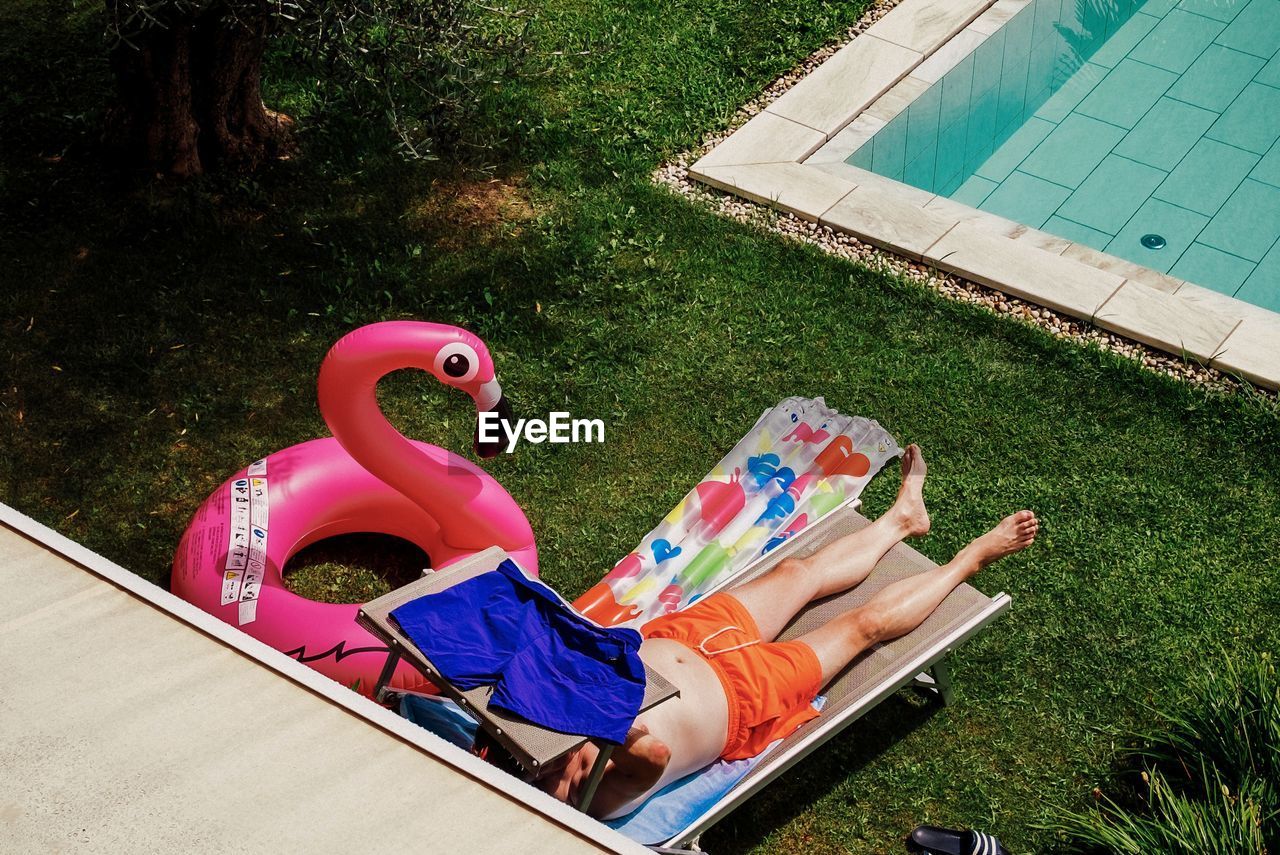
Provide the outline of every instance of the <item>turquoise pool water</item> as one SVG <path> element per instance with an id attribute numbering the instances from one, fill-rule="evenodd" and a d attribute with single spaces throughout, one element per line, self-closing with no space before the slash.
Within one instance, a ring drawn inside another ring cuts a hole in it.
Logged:
<path id="1" fill-rule="evenodd" d="M 847 162 L 1280 312 L 1280 10 L 1280 0 L 1149 0 L 1131 5 L 1125 0 L 1035 0 L 855 152 Z"/>

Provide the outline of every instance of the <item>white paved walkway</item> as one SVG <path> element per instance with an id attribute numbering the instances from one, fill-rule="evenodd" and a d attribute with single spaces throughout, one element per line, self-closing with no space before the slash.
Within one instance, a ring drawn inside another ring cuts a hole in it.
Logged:
<path id="1" fill-rule="evenodd" d="M 0 829 L 0 851 L 257 852 L 399 851 L 475 853 L 645 851 L 529 787 L 512 796 L 499 773 L 376 706 L 0 505 Z"/>

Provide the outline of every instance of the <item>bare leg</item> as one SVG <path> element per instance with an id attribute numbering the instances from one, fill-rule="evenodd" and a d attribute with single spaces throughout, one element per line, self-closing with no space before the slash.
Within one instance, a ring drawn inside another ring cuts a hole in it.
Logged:
<path id="1" fill-rule="evenodd" d="M 927 468 L 919 447 L 913 444 L 905 450 L 902 465 L 903 480 L 896 502 L 887 512 L 867 527 L 833 542 L 807 558 L 781 560 L 768 574 L 730 591 L 751 613 L 765 641 L 773 640 L 800 609 L 813 600 L 851 588 L 864 580 L 888 550 L 905 538 L 928 533 L 930 522 L 922 494 Z"/>
<path id="2" fill-rule="evenodd" d="M 814 650 L 822 666 L 824 685 L 845 668 L 854 658 L 874 644 L 902 636 L 917 628 L 957 586 L 994 561 L 1024 549 L 1032 543 L 1038 529 L 1038 521 L 1031 511 L 1024 510 L 1005 518 L 994 528 L 969 544 L 948 564 L 887 586 L 864 605 L 799 638 Z"/>

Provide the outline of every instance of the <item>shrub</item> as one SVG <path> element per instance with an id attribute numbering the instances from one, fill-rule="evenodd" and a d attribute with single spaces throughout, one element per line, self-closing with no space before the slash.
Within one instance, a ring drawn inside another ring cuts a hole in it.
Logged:
<path id="1" fill-rule="evenodd" d="M 1160 730 L 1142 737 L 1131 755 L 1142 765 L 1141 781 L 1129 798 L 1110 798 L 1098 792 L 1098 803 L 1092 810 L 1060 814 L 1051 828 L 1064 834 L 1078 850 L 1147 855 L 1154 853 L 1186 853 L 1190 855 L 1263 855 L 1280 852 L 1280 687 L 1272 656 L 1264 654 L 1245 661 L 1225 657 L 1223 666 L 1193 683 L 1188 702 L 1175 712 L 1159 714 Z"/>

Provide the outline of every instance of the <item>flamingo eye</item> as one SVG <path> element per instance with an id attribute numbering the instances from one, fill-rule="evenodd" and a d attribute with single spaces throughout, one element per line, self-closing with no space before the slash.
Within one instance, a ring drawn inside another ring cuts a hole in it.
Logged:
<path id="1" fill-rule="evenodd" d="M 474 349 L 470 346 L 462 342 L 454 342 L 440 349 L 435 360 L 435 367 L 437 375 L 459 384 L 469 382 L 475 378 L 479 370 L 480 360 Z"/>

